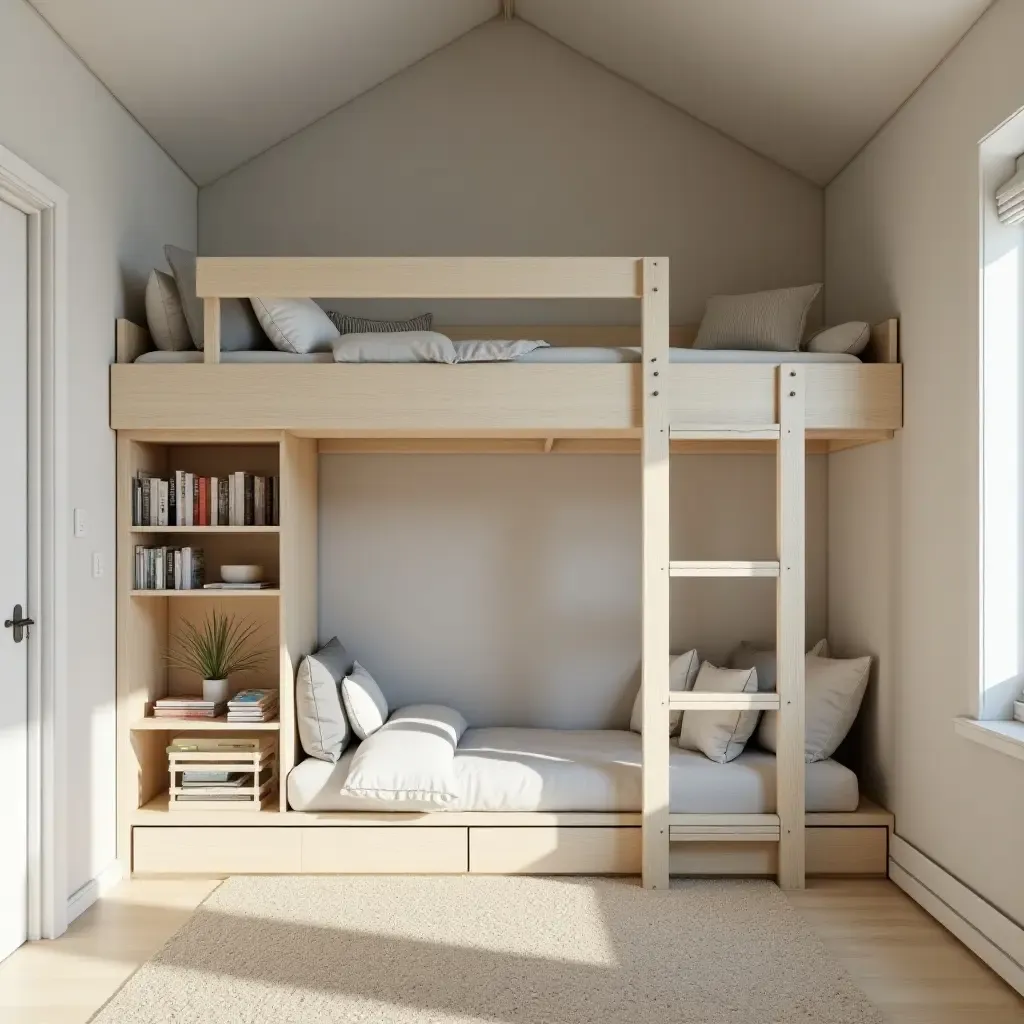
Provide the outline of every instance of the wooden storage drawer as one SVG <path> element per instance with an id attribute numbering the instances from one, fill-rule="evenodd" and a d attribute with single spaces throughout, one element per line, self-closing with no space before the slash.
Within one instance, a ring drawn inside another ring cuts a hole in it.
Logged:
<path id="1" fill-rule="evenodd" d="M 485 827 L 469 828 L 469 868 L 471 873 L 514 874 L 638 874 L 641 866 L 641 829 L 634 827 Z"/>
<path id="2" fill-rule="evenodd" d="M 135 827 L 132 832 L 133 846 L 133 873 L 138 874 L 195 874 L 218 875 L 258 873 L 295 873 L 301 871 L 301 838 L 299 829 L 284 827 L 169 827 Z"/>
<path id="3" fill-rule="evenodd" d="M 867 875 L 886 876 L 888 868 L 888 830 L 884 827 L 814 827 L 806 829 L 806 870 L 809 875 Z"/>
<path id="4" fill-rule="evenodd" d="M 468 870 L 467 828 L 454 826 L 435 827 L 427 826 L 332 827 L 307 827 L 291 830 L 301 833 L 301 869 L 302 873 L 375 874 L 441 874 L 464 873 Z"/>

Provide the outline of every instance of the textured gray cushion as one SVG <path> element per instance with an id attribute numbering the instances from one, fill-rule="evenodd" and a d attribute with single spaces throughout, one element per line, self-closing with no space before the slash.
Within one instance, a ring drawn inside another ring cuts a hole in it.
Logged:
<path id="1" fill-rule="evenodd" d="M 194 349 L 193 343 L 177 286 L 172 276 L 154 269 L 148 278 L 145 296 L 145 306 L 149 332 L 157 349 L 163 351 L 181 351 Z"/>
<path id="2" fill-rule="evenodd" d="M 380 688 L 367 670 L 360 663 L 356 662 L 352 668 L 342 681 L 341 690 L 343 704 L 353 730 L 359 739 L 365 739 L 380 729 L 388 719 L 388 704 Z"/>
<path id="3" fill-rule="evenodd" d="M 702 752 L 713 761 L 724 763 L 731 761 L 741 754 L 747 742 L 757 726 L 759 711 L 703 710 L 688 710 L 684 713 L 679 742 L 680 748 Z M 718 668 L 705 661 L 701 666 L 692 692 L 755 693 L 758 687 L 756 669 L 738 670 Z"/>
<path id="4" fill-rule="evenodd" d="M 240 351 L 269 347 L 269 343 L 248 300 L 239 298 L 223 298 L 220 303 L 221 315 L 221 351 Z M 203 300 L 196 296 L 196 258 L 195 254 L 171 245 L 165 245 L 164 252 L 173 273 L 179 292 L 185 316 L 194 345 L 201 351 L 204 347 L 204 321 Z"/>
<path id="5" fill-rule="evenodd" d="M 822 329 L 812 334 L 806 345 L 807 351 L 822 353 L 843 353 L 857 356 L 864 350 L 870 340 L 871 332 L 870 324 L 854 321 Z"/>
<path id="6" fill-rule="evenodd" d="M 341 334 L 390 333 L 408 331 L 431 331 L 433 323 L 433 313 L 427 313 L 404 320 L 377 320 L 353 316 L 329 310 L 328 315 Z"/>
<path id="7" fill-rule="evenodd" d="M 342 705 L 339 686 L 353 666 L 353 660 L 335 636 L 316 652 L 303 658 L 296 673 L 296 714 L 300 741 L 304 750 L 309 756 L 333 763 L 338 761 L 350 738 L 348 723 Z"/>
<path id="8" fill-rule="evenodd" d="M 797 351 L 800 347 L 808 310 L 821 288 L 821 283 L 806 286 L 731 296 L 714 296 L 709 300 L 693 346 L 698 349 Z"/>
<path id="9" fill-rule="evenodd" d="M 775 692 L 777 682 L 777 662 L 775 647 L 761 647 L 745 640 L 730 656 L 729 667 L 735 669 L 756 668 L 759 692 Z M 808 655 L 829 657 L 828 641 L 823 638 L 808 651 Z"/>

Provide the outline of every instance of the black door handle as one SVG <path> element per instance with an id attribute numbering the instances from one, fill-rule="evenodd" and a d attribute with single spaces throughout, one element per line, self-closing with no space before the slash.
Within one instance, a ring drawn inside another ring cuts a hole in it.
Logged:
<path id="1" fill-rule="evenodd" d="M 28 627 L 35 624 L 31 618 L 23 617 L 23 607 L 19 604 L 15 604 L 13 611 L 13 618 L 5 620 L 4 624 L 5 628 L 13 628 L 13 639 L 15 643 L 20 643 L 28 633 Z"/>

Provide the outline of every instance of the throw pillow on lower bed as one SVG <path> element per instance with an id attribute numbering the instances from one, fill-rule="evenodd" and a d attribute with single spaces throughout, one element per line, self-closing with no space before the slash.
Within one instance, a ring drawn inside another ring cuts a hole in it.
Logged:
<path id="1" fill-rule="evenodd" d="M 758 677 L 758 687 L 760 692 L 772 692 L 776 691 L 777 675 L 777 660 L 775 647 L 761 647 L 749 641 L 743 641 L 732 654 L 729 661 L 729 667 L 736 669 L 756 668 Z M 827 639 L 823 639 L 810 648 L 808 655 L 829 657 Z"/>
<path id="2" fill-rule="evenodd" d="M 669 666 L 669 692 L 684 692 L 692 689 L 700 666 L 697 650 L 692 650 L 680 655 L 670 657 Z M 630 720 L 630 730 L 637 733 L 642 733 L 643 708 L 641 687 L 635 699 Z M 669 711 L 669 736 L 676 735 L 679 730 L 683 713 L 679 711 Z"/>
<path id="3" fill-rule="evenodd" d="M 702 752 L 713 761 L 721 763 L 732 761 L 741 753 L 757 725 L 759 711 L 710 710 L 706 711 L 687 710 L 683 715 L 679 744 L 680 748 Z M 701 666 L 692 692 L 733 693 L 756 693 L 758 688 L 756 669 L 738 670 L 718 668 L 705 661 Z"/>
<path id="4" fill-rule="evenodd" d="M 348 363 L 437 363 L 452 364 L 457 361 L 454 347 L 450 339 L 439 333 L 428 331 L 405 331 L 392 333 L 357 333 L 340 336 L 333 344 L 335 362 Z"/>
<path id="5" fill-rule="evenodd" d="M 342 701 L 350 723 L 357 737 L 364 740 L 380 729 L 388 719 L 388 704 L 380 688 L 365 667 L 357 661 L 341 683 Z"/>
<path id="6" fill-rule="evenodd" d="M 268 339 L 278 351 L 300 354 L 331 351 L 334 342 L 340 337 L 340 333 L 324 311 L 314 300 L 306 298 L 251 298 L 250 302 Z"/>
<path id="7" fill-rule="evenodd" d="M 343 709 L 340 691 L 341 682 L 353 667 L 353 660 L 335 636 L 317 651 L 301 660 L 296 675 L 296 716 L 300 742 L 307 755 L 336 764 L 348 744 L 350 737 L 348 722 Z"/>
<path id="8" fill-rule="evenodd" d="M 872 658 L 868 656 L 852 659 L 834 659 L 810 655 L 806 657 L 805 697 L 805 761 L 809 763 L 829 759 L 848 733 L 856 718 L 868 683 Z M 758 731 L 758 743 L 771 752 L 777 752 L 778 712 L 767 712 Z"/>
<path id="9" fill-rule="evenodd" d="M 805 286 L 740 295 L 718 295 L 709 299 L 693 347 L 699 349 L 799 351 L 809 308 L 822 287 L 820 283 Z"/>
<path id="10" fill-rule="evenodd" d="M 148 328 L 156 349 L 163 351 L 181 351 L 195 349 L 185 316 L 178 288 L 172 276 L 154 269 L 150 274 L 145 291 L 145 305 Z"/>
<path id="11" fill-rule="evenodd" d="M 458 796 L 454 771 L 455 751 L 468 726 L 462 715 L 453 709 L 437 705 L 416 705 L 400 709 L 358 748 L 352 760 L 342 793 L 367 799 L 401 802 L 402 810 L 429 810 L 450 805 Z"/>

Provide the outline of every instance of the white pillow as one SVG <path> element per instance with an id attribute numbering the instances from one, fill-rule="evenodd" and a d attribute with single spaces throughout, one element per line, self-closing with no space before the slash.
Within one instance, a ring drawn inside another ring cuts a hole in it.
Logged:
<path id="1" fill-rule="evenodd" d="M 680 655 L 669 657 L 669 692 L 684 692 L 692 689 L 700 666 L 697 650 L 692 650 Z M 630 730 L 637 733 L 642 733 L 642 685 L 634 701 L 630 723 Z M 677 734 L 682 720 L 682 711 L 670 710 L 669 715 L 669 736 Z"/>
<path id="2" fill-rule="evenodd" d="M 333 343 L 342 336 L 326 313 L 314 300 L 306 298 L 251 298 L 250 301 L 264 331 L 274 347 L 280 351 L 301 354 L 331 351 Z"/>
<path id="3" fill-rule="evenodd" d="M 457 361 L 455 350 L 451 340 L 442 334 L 430 331 L 403 331 L 391 333 L 376 332 L 342 335 L 334 344 L 334 360 L 338 362 L 361 363 L 420 363 L 424 362 L 452 364 Z"/>
<path id="4" fill-rule="evenodd" d="M 339 687 L 343 679 L 353 666 L 352 660 L 346 650 L 335 637 L 313 654 L 305 656 L 300 662 L 296 675 L 296 716 L 300 742 L 307 755 L 333 763 L 337 762 L 348 744 L 350 737 L 349 727 L 342 705 Z"/>
<path id="5" fill-rule="evenodd" d="M 459 341 L 454 343 L 457 362 L 485 362 L 512 361 L 543 347 L 549 347 L 547 342 L 526 340 L 488 340 Z"/>
<path id="6" fill-rule="evenodd" d="M 858 356 L 869 343 L 871 332 L 870 325 L 865 322 L 848 322 L 836 326 L 823 328 L 812 334 L 806 345 L 807 351 L 825 353 L 842 353 Z"/>
<path id="7" fill-rule="evenodd" d="M 398 710 L 386 724 L 360 745 L 353 757 L 342 793 L 347 795 L 366 798 L 370 800 L 402 802 L 401 810 L 430 810 L 451 804 L 458 796 L 454 771 L 454 756 L 459 741 L 468 727 L 461 714 L 453 709 L 436 705 L 415 705 Z"/>
<path id="8" fill-rule="evenodd" d="M 808 655 L 806 659 L 805 678 L 805 761 L 809 763 L 829 759 L 846 736 L 857 716 L 869 679 L 871 664 L 871 656 L 849 659 L 833 659 Z M 758 733 L 758 743 L 771 752 L 777 752 L 778 712 L 770 712 L 765 714 Z"/>
<path id="9" fill-rule="evenodd" d="M 732 654 L 729 661 L 729 667 L 736 669 L 756 668 L 758 678 L 758 687 L 760 692 L 775 692 L 777 683 L 777 660 L 775 647 L 762 647 L 748 641 L 743 641 Z M 823 638 L 810 648 L 808 654 L 827 658 L 829 654 L 827 639 Z"/>
<path id="10" fill-rule="evenodd" d="M 684 713 L 679 742 L 680 748 L 702 752 L 711 760 L 721 763 L 732 761 L 741 753 L 757 725 L 759 712 L 746 710 L 739 711 L 721 710 L 696 711 L 688 710 Z M 693 688 L 693 692 L 756 693 L 758 686 L 756 669 L 738 670 L 718 668 L 705 661 L 701 666 Z"/>
<path id="11" fill-rule="evenodd" d="M 155 269 L 149 274 L 145 294 L 145 307 L 149 332 L 157 349 L 163 351 L 178 351 L 195 349 L 191 337 L 177 286 L 172 276 Z"/>
<path id="12" fill-rule="evenodd" d="M 714 296 L 709 300 L 694 343 L 694 349 L 797 351 L 800 347 L 808 310 L 821 288 L 821 283 L 806 286 L 731 296 Z"/>
<path id="13" fill-rule="evenodd" d="M 356 660 L 352 669 L 341 683 L 341 689 L 343 704 L 353 731 L 361 739 L 365 739 L 381 728 L 388 719 L 388 705 L 386 699 L 375 681 L 365 668 Z"/>

